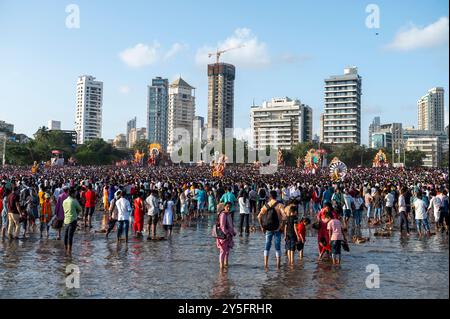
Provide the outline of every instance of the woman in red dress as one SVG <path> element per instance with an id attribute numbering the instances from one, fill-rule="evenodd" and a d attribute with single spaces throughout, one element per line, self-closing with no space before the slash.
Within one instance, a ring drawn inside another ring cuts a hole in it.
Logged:
<path id="1" fill-rule="evenodd" d="M 133 230 L 135 234 L 136 237 L 142 237 L 143 235 L 142 233 L 144 225 L 144 207 L 143 194 L 141 191 L 140 193 L 135 195 L 134 204 L 134 216 Z"/>

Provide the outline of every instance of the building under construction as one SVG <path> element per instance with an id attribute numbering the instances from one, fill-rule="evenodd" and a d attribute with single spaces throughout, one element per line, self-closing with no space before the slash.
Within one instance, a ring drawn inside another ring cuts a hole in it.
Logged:
<path id="1" fill-rule="evenodd" d="M 208 131 L 208 140 L 219 140 L 233 136 L 226 136 L 226 129 L 234 129 L 234 91 L 235 69 L 234 65 L 223 63 L 208 64 L 208 121 L 207 125 Z"/>

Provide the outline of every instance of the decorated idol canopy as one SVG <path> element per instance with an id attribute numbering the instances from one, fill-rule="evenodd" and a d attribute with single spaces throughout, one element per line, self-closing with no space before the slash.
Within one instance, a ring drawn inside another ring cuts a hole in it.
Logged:
<path id="1" fill-rule="evenodd" d="M 379 150 L 375 157 L 373 161 L 373 167 L 379 168 L 382 167 L 389 167 L 389 163 L 386 154 L 381 150 Z"/>
<path id="2" fill-rule="evenodd" d="M 329 172 L 331 180 L 335 182 L 343 181 L 347 173 L 347 168 L 346 164 L 339 160 L 339 158 L 335 157 L 330 164 L 329 168 Z"/>

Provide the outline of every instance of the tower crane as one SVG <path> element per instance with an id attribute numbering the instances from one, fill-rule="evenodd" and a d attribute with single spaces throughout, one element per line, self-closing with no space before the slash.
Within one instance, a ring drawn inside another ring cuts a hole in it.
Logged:
<path id="1" fill-rule="evenodd" d="M 222 50 L 216 49 L 218 50 L 214 53 L 209 53 L 208 56 L 210 58 L 215 55 L 216 57 L 216 62 L 218 65 L 220 57 L 223 53 L 236 49 L 238 49 L 246 46 L 243 43 L 243 45 L 241 45 Z"/>

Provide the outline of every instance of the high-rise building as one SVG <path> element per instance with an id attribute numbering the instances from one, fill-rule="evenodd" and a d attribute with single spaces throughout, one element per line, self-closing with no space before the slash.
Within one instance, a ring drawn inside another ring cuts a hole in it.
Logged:
<path id="1" fill-rule="evenodd" d="M 208 64 L 208 140 L 219 140 L 233 136 L 226 136 L 226 129 L 234 129 L 234 91 L 235 69 L 233 65 L 225 63 Z"/>
<path id="2" fill-rule="evenodd" d="M 403 132 L 404 143 L 407 151 L 419 150 L 425 153 L 424 166 L 429 167 L 435 167 L 440 166 L 444 153 L 448 152 L 449 148 L 449 140 L 447 136 L 444 131 L 417 130 L 413 128 L 406 128 Z"/>
<path id="3" fill-rule="evenodd" d="M 164 79 L 160 77 L 152 78 L 152 85 L 148 86 L 147 109 L 147 137 L 150 143 L 155 143 L 153 142 L 159 143 L 165 152 L 167 149 L 167 126 L 168 104 L 168 90 L 169 86 L 168 79 Z"/>
<path id="4" fill-rule="evenodd" d="M 103 88 L 103 82 L 97 81 L 96 82 L 95 77 L 88 75 L 83 75 L 78 78 L 77 85 L 77 105 L 75 125 L 75 130 L 77 133 L 78 144 L 83 144 L 87 141 L 97 138 L 101 138 L 102 134 L 102 110 Z"/>
<path id="5" fill-rule="evenodd" d="M 320 115 L 320 127 L 319 138 L 319 142 L 322 143 L 324 142 L 324 121 L 325 115 L 326 114 L 322 113 Z"/>
<path id="6" fill-rule="evenodd" d="M 440 87 L 437 87 L 430 89 L 426 95 L 419 99 L 418 104 L 418 130 L 444 131 L 445 127 L 444 102 L 444 88 Z"/>
<path id="7" fill-rule="evenodd" d="M 361 92 L 362 79 L 356 67 L 344 68 L 344 75 L 338 75 L 325 79 L 325 109 L 323 123 L 323 135 L 322 139 L 324 143 L 343 144 L 353 143 L 354 144 L 361 144 Z"/>
<path id="8" fill-rule="evenodd" d="M 371 144 L 368 146 L 374 149 L 378 149 L 383 148 L 391 149 L 392 147 L 392 134 L 389 132 L 373 132 L 371 136 Z"/>
<path id="9" fill-rule="evenodd" d="M 193 141 L 202 141 L 203 137 L 203 133 L 205 128 L 204 117 L 200 116 L 195 116 L 193 122 Z"/>
<path id="10" fill-rule="evenodd" d="M 126 136 L 127 140 L 127 147 L 130 148 L 133 146 L 130 142 L 130 133 L 132 129 L 136 129 L 137 117 L 134 117 L 134 118 L 128 121 L 127 122 Z"/>
<path id="11" fill-rule="evenodd" d="M 393 148 L 394 150 L 398 150 L 400 149 L 403 142 L 403 130 L 402 123 L 388 123 L 384 124 L 380 124 L 379 128 L 377 132 L 380 133 L 386 133 L 390 134 L 391 138 L 391 142 L 389 147 L 387 148 Z"/>
<path id="12" fill-rule="evenodd" d="M 193 121 L 195 114 L 195 88 L 190 85 L 180 77 L 172 83 L 170 84 L 169 91 L 168 125 L 168 144 L 167 149 L 170 154 L 172 152 L 174 145 L 180 141 L 180 136 L 176 136 L 175 131 L 178 128 L 187 130 L 189 133 L 189 138 L 192 139 L 193 129 Z"/>
<path id="13" fill-rule="evenodd" d="M 286 97 L 284 98 L 273 98 L 270 103 L 266 101 L 260 106 L 252 106 L 251 111 L 251 127 L 253 143 L 252 147 L 255 149 L 264 149 L 268 146 L 275 148 L 282 147 L 280 148 L 290 150 L 294 144 L 312 140 L 312 109 L 302 103 L 298 100 L 292 100 Z"/>
<path id="14" fill-rule="evenodd" d="M 380 123 L 380 117 L 378 116 L 374 118 L 372 122 L 369 126 L 369 147 L 372 147 L 372 134 L 377 132 L 379 131 Z"/>
<path id="15" fill-rule="evenodd" d="M 132 148 L 135 144 L 137 142 L 141 140 L 145 140 L 147 139 L 147 135 L 146 128 L 132 128 L 129 133 L 129 135 L 127 143 L 128 144 L 127 146 L 128 148 Z"/>
<path id="16" fill-rule="evenodd" d="M 307 105 L 303 104 L 302 104 L 300 108 L 300 122 L 301 120 L 299 131 L 300 135 L 299 136 L 299 142 L 303 142 L 312 141 L 313 139 L 313 113 L 312 108 Z"/>
<path id="17" fill-rule="evenodd" d="M 113 145 L 115 148 L 123 150 L 127 148 L 127 143 L 125 134 L 118 134 L 113 141 Z"/>

